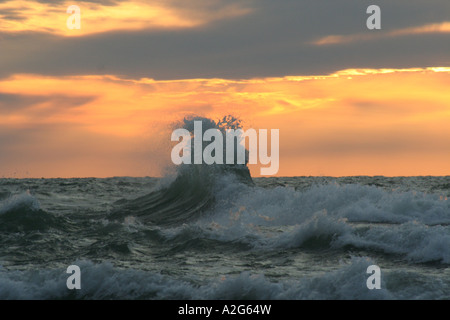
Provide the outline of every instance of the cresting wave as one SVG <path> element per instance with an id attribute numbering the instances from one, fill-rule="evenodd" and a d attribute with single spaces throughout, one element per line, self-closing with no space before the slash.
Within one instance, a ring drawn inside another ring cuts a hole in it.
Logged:
<path id="1" fill-rule="evenodd" d="M 82 290 L 70 291 L 66 289 L 64 272 L 58 269 L 6 272 L 0 267 L 0 285 L 3 289 L 0 293 L 0 299 L 120 299 L 124 297 L 128 299 L 224 299 L 228 300 L 261 299 L 421 299 L 449 299 L 449 285 L 418 274 L 401 272 L 385 272 L 381 290 L 366 290 L 364 271 L 374 262 L 368 258 L 354 256 L 349 264 L 342 264 L 336 270 L 309 278 L 273 282 L 262 274 L 255 274 L 244 272 L 234 276 L 223 276 L 206 282 L 195 279 L 176 279 L 156 273 L 138 270 L 116 268 L 110 263 L 96 264 L 90 261 L 75 261 L 85 272 Z M 426 283 L 425 288 L 419 284 Z"/>
<path id="2" fill-rule="evenodd" d="M 6 213 L 14 211 L 27 210 L 36 211 L 40 209 L 40 205 L 37 199 L 31 195 L 29 191 L 20 194 L 14 195 L 7 197 L 0 202 L 0 215 L 6 214 Z"/>
<path id="3" fill-rule="evenodd" d="M 207 238 L 235 244 L 240 242 L 259 250 L 271 250 L 275 248 L 342 249 L 350 247 L 401 255 L 413 262 L 440 262 L 446 264 L 450 264 L 450 203 L 435 195 L 419 193 L 389 192 L 376 187 L 356 185 L 331 185 L 317 186 L 305 191 L 299 191 L 283 187 L 269 189 L 231 183 L 233 177 L 223 177 L 221 190 L 216 192 L 214 213 L 188 224 L 184 224 L 160 231 L 169 239 L 182 239 L 186 242 L 190 239 Z"/>
<path id="4" fill-rule="evenodd" d="M 449 299 L 450 229 L 450 179 L 446 177 L 373 178 L 349 177 L 329 182 L 319 177 L 251 178 L 247 165 L 183 165 L 178 167 L 177 175 L 168 181 L 154 178 L 58 179 L 0 180 L 0 299 L 274 299 Z M 82 290 L 69 292 L 65 284 L 67 276 L 63 267 L 75 263 L 82 269 Z M 368 290 L 365 285 L 367 266 L 382 263 L 382 290 Z M 184 127 L 190 128 L 194 120 L 203 119 L 205 128 L 235 126 L 235 119 L 219 123 L 199 117 L 184 121 Z"/>
<path id="5" fill-rule="evenodd" d="M 8 198 L 0 202 L 0 231 L 5 232 L 16 232 L 45 230 L 58 225 L 57 218 L 41 209 L 39 201 L 28 192 L 10 196 L 9 198 Z"/>
<path id="6" fill-rule="evenodd" d="M 264 188 L 255 185 L 246 166 L 209 165 L 184 165 L 179 167 L 175 181 L 168 186 L 136 199 L 119 201 L 116 208 L 110 216 L 110 220 L 132 216 L 142 222 L 159 226 L 162 237 L 175 242 L 189 242 L 207 239 L 235 245 L 240 243 L 259 250 L 271 250 L 275 248 L 295 248 L 343 250 L 347 248 L 356 248 L 405 256 L 408 261 L 450 263 L 450 201 L 439 195 L 413 191 L 405 192 L 355 184 L 336 184 L 316 185 L 304 190 L 286 187 Z M 205 118 L 196 117 L 185 120 L 183 127 L 192 131 L 194 121 L 202 121 L 204 130 L 214 127 L 222 130 L 239 125 L 239 121 L 233 117 L 224 118 L 222 122 L 216 122 Z"/>
<path id="7" fill-rule="evenodd" d="M 212 208 L 215 202 L 215 192 L 218 180 L 222 177 L 228 175 L 234 176 L 240 183 L 253 184 L 247 165 L 230 165 L 184 164 L 178 167 L 176 180 L 168 186 L 155 191 L 149 194 L 130 201 L 125 200 L 117 202 L 118 208 L 110 215 L 110 219 L 114 219 L 123 218 L 129 215 L 139 217 L 142 222 L 150 222 L 159 225 L 172 225 L 192 221 L 196 218 L 200 217 L 205 211 Z M 194 122 L 201 121 L 203 131 L 214 128 L 224 131 L 229 128 L 237 128 L 239 125 L 239 120 L 232 117 L 226 117 L 221 121 L 216 122 L 206 118 L 196 117 L 188 119 L 184 119 L 183 128 L 192 133 L 194 129 Z"/>
<path id="8" fill-rule="evenodd" d="M 354 184 L 342 185 L 335 184 L 319 185 L 303 190 L 286 187 L 265 188 L 243 182 L 235 175 L 206 171 L 208 180 L 203 179 L 200 172 L 189 171 L 168 186 L 134 200 L 120 200 L 111 214 L 105 213 L 100 217 L 124 234 L 130 230 L 152 234 L 152 240 L 171 244 L 181 250 L 187 246 L 191 247 L 220 244 L 232 247 L 241 245 L 252 250 L 270 251 L 275 249 L 344 250 L 352 248 L 397 255 L 411 262 L 429 262 L 450 263 L 450 202 L 438 195 L 418 192 L 387 191 L 378 187 Z M 66 218 L 42 210 L 38 200 L 29 193 L 25 192 L 0 201 L 0 231 L 7 232 L 43 231 L 51 228 L 64 231 L 75 224 Z M 92 222 L 84 222 L 93 232 L 104 233 L 105 225 Z M 119 224 L 113 225 L 119 218 Z"/>

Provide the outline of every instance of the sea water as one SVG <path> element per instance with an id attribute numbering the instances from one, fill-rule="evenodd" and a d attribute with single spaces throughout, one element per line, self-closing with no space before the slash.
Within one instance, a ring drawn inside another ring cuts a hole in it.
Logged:
<path id="1" fill-rule="evenodd" d="M 250 183 L 232 173 L 222 172 L 205 175 L 190 172 L 181 179 L 173 178 L 130 177 L 55 179 L 0 179 L 0 299 L 450 299 L 450 177 L 292 177 L 250 178 Z M 66 272 L 69 265 L 79 265 L 81 274 L 81 290 L 69 290 L 65 282 L 69 276 Z M 369 276 L 367 267 L 376 264 L 381 270 L 381 289 L 368 289 L 366 282 Z"/>

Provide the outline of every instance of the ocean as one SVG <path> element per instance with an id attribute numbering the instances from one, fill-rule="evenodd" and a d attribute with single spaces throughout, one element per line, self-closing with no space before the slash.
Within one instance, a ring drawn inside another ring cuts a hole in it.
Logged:
<path id="1" fill-rule="evenodd" d="M 224 299 L 239 300 L 246 299 L 283 300 L 314 299 L 450 299 L 450 177 L 286 177 L 252 178 L 242 170 L 215 170 L 201 166 L 187 166 L 176 174 L 162 178 L 140 177 L 49 179 L 0 179 L 0 299 Z M 369 289 L 367 268 L 373 264 L 380 268 L 380 289 Z M 79 265 L 81 289 L 68 289 L 69 265 Z"/>

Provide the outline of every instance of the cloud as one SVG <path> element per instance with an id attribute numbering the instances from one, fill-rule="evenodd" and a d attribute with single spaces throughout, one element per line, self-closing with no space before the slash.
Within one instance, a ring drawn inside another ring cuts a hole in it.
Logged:
<path id="1" fill-rule="evenodd" d="M 428 34 L 450 34 L 450 22 L 446 21 L 445 22 L 428 24 L 420 26 L 415 27 L 411 27 L 384 32 L 369 32 L 356 34 L 346 35 L 332 35 L 323 37 L 312 42 L 312 44 L 319 46 L 328 45 L 344 44 L 353 42 L 370 41 L 378 39 L 395 37 L 415 35 Z"/>
<path id="2" fill-rule="evenodd" d="M 78 107 L 95 100 L 95 96 L 84 96 L 72 97 L 67 95 L 59 94 L 50 96 L 34 95 L 8 94 L 0 93 L 0 115 L 12 114 L 16 113 L 27 112 L 32 116 L 50 114 L 61 106 L 68 108 L 73 108 Z"/>
<path id="3" fill-rule="evenodd" d="M 441 169 L 450 156 L 447 146 L 450 142 L 448 99 L 447 89 L 450 77 L 450 69 L 445 67 L 398 69 L 350 69 L 327 75 L 319 75 L 241 79 L 188 79 L 180 80 L 130 79 L 112 75 L 54 77 L 35 75 L 17 75 L 0 81 L 0 144 L 2 167 L 1 176 L 18 169 L 31 172 L 34 176 L 85 176 L 138 175 L 157 174 L 161 163 L 169 163 L 171 124 L 188 115 L 195 114 L 216 119 L 227 114 L 233 114 L 243 119 L 245 128 L 280 129 L 280 175 L 317 174 L 316 169 L 319 164 L 323 173 L 334 175 L 363 173 L 370 174 L 421 174 L 444 173 Z"/>
<path id="4" fill-rule="evenodd" d="M 66 11 L 73 2 L 69 1 L 37 1 L 11 0 L 0 4 L 0 29 L 5 33 L 32 32 L 39 32 L 62 36 L 84 36 L 99 33 L 129 30 L 147 30 L 170 29 L 199 27 L 216 20 L 227 19 L 248 14 L 251 10 L 237 4 L 221 3 L 213 8 L 197 2 L 195 8 L 179 10 L 176 4 L 170 5 L 163 1 L 154 1 L 150 2 L 141 0 L 121 1 L 77 1 L 76 5 L 80 8 L 80 19 L 81 25 L 80 29 L 69 29 L 66 25 L 67 20 L 73 11 L 69 15 Z"/>
<path id="5" fill-rule="evenodd" d="M 0 153 L 2 168 L 33 168 L 33 174 L 90 175 L 104 176 L 129 172 L 126 168 L 138 168 L 132 157 L 143 160 L 146 153 L 135 148 L 142 137 L 159 135 L 174 118 L 194 113 L 215 117 L 227 113 L 239 115 L 251 126 L 281 128 L 284 136 L 281 153 L 285 164 L 280 166 L 280 175 L 318 173 L 310 168 L 328 168 L 331 173 L 352 174 L 358 171 L 374 173 L 384 164 L 389 164 L 390 173 L 413 173 L 422 167 L 443 167 L 448 155 L 444 154 L 448 133 L 448 82 L 450 45 L 447 20 L 450 14 L 450 2 L 446 0 L 423 1 L 419 0 L 377 1 L 382 11 L 382 32 L 368 33 L 366 26 L 366 8 L 372 1 L 222 0 L 78 1 L 82 10 L 82 30 L 71 34 L 66 27 L 68 2 L 52 0 L 34 1 L 0 1 Z M 401 168 L 391 159 L 395 149 L 407 160 Z M 334 45 L 313 45 L 319 39 L 327 39 Z M 426 152 L 414 152 L 414 138 Z M 143 175 L 145 170 L 133 169 L 132 174 Z M 420 137 L 425 137 L 434 143 L 427 144 Z M 30 165 L 30 158 L 38 159 Z"/>
<path id="6" fill-rule="evenodd" d="M 421 1 L 381 1 L 383 33 L 403 31 L 414 32 L 408 36 L 379 37 L 369 41 L 356 41 L 324 46 L 317 46 L 310 43 L 331 35 L 359 35 L 367 31 L 366 24 L 368 2 L 340 1 L 327 2 L 325 7 L 322 1 L 246 1 L 198 0 L 186 2 L 174 0 L 147 2 L 155 7 L 161 6 L 188 21 L 201 21 L 198 25 L 190 27 L 151 27 L 141 26 L 133 30 L 118 30 L 115 25 L 119 26 L 141 21 L 138 14 L 135 19 L 129 19 L 126 12 L 111 19 L 107 32 L 92 33 L 77 37 L 66 37 L 45 24 L 49 17 L 36 17 L 38 23 L 22 32 L 7 32 L 1 27 L 0 40 L 2 55 L 0 62 L 0 77 L 18 73 L 30 73 L 48 75 L 114 74 L 130 78 L 178 79 L 197 78 L 225 78 L 229 79 L 294 75 L 325 74 L 348 68 L 406 68 L 450 65 L 448 54 L 450 47 L 447 33 L 418 32 L 417 26 L 431 26 L 448 20 L 450 6 L 448 1 L 425 2 Z M 110 6 L 110 10 L 117 10 L 119 6 L 132 5 L 132 1 L 123 1 Z M 64 10 L 62 17 L 62 27 L 66 33 L 65 20 L 67 16 Z M 160 15 L 158 19 L 150 23 L 169 20 Z M 87 29 L 86 20 L 82 23 Z"/>

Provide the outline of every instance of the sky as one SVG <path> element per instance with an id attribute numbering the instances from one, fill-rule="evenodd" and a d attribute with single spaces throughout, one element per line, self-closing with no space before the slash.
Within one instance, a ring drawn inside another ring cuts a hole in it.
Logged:
<path id="1" fill-rule="evenodd" d="M 101 0 L 79 1 L 35 0 L 0 0 L 0 177 L 73 177 L 162 176 L 170 165 L 171 133 L 177 123 L 185 117 L 196 115 L 217 119 L 231 113 L 243 120 L 244 129 L 280 129 L 278 176 L 338 176 L 361 175 L 405 176 L 418 175 L 450 175 L 450 143 L 450 2 L 446 0 L 355 1 L 351 0 L 177 0 L 129 1 Z M 368 5 L 378 5 L 381 10 L 381 30 L 369 30 L 366 25 Z M 70 15 L 66 10 L 71 4 L 80 7 L 81 29 L 69 29 L 66 22 Z M 258 164 L 250 167 L 252 176 L 259 176 Z"/>

